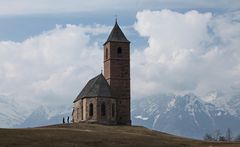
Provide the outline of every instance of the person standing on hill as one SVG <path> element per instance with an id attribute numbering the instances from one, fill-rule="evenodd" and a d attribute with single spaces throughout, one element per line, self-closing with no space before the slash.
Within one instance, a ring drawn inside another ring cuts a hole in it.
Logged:
<path id="1" fill-rule="evenodd" d="M 69 123 L 69 115 L 67 118 L 67 123 Z"/>
<path id="2" fill-rule="evenodd" d="M 65 124 L 65 118 L 63 116 L 63 124 Z"/>

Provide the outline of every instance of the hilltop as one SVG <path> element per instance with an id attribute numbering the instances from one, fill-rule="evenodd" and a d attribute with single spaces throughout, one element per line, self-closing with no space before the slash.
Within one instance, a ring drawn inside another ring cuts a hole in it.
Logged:
<path id="1" fill-rule="evenodd" d="M 65 147 L 105 147 L 124 147 L 128 146 L 135 147 L 139 147 L 178 146 L 202 146 L 227 147 L 240 146 L 240 143 L 230 143 L 208 142 L 179 137 L 168 134 L 147 129 L 143 127 L 137 126 L 111 126 L 95 124 L 86 124 L 83 123 L 79 124 L 75 124 L 55 125 L 43 127 L 36 128 L 16 129 L 0 129 L 0 147 L 10 146 L 13 147 L 21 146 L 22 147 L 32 147 L 30 146 L 39 147 L 46 147 L 50 146 Z"/>

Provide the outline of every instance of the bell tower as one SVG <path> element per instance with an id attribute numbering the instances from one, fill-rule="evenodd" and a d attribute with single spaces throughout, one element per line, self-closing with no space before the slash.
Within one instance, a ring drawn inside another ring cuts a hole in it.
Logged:
<path id="1" fill-rule="evenodd" d="M 111 88 L 112 94 L 112 96 L 116 98 L 116 110 L 117 116 L 116 114 L 117 119 L 116 119 L 118 124 L 126 124 L 130 125 L 131 123 L 130 108 L 130 75 L 130 40 L 129 42 L 120 28 L 116 20 L 115 24 L 107 40 L 104 44 L 104 76 Z"/>

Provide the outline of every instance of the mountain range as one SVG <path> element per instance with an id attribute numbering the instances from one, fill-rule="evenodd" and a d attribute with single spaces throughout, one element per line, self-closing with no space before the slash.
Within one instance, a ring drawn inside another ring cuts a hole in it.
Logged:
<path id="1" fill-rule="evenodd" d="M 193 94 L 178 95 L 170 94 L 162 94 L 157 96 L 132 100 L 131 112 L 133 125 L 140 125 L 151 129 L 187 137 L 201 139 L 207 133 L 213 133 L 220 130 L 224 136 L 226 129 L 229 128 L 236 134 L 240 134 L 240 96 L 236 95 L 230 98 L 225 98 L 213 92 L 206 96 L 205 101 Z M 34 127 L 59 123 L 62 123 L 63 117 L 71 116 L 72 106 L 46 106 L 42 105 L 32 110 L 26 110 L 26 108 L 17 103 L 12 99 L 5 96 L 0 96 L 0 127 L 5 128 L 19 128 Z"/>
<path id="2" fill-rule="evenodd" d="M 0 128 L 7 128 L 12 127 L 20 123 L 24 122 L 25 118 L 28 117 L 29 114 L 25 112 L 25 109 L 19 104 L 14 101 L 15 100 L 9 97 L 4 95 L 0 95 Z"/>
<path id="3" fill-rule="evenodd" d="M 202 139 L 206 133 L 212 133 L 212 136 L 218 129 L 225 136 L 225 131 L 229 128 L 235 132 L 236 134 L 240 133 L 240 124 L 239 109 L 240 105 L 240 101 L 239 97 L 235 97 L 228 102 L 222 104 L 215 99 L 212 103 L 204 101 L 198 97 L 193 94 L 187 94 L 182 96 L 168 95 L 163 95 L 156 97 L 144 99 L 134 100 L 132 103 L 132 120 L 133 124 L 143 125 L 154 130 L 157 130 L 177 135 L 182 136 L 193 138 Z"/>

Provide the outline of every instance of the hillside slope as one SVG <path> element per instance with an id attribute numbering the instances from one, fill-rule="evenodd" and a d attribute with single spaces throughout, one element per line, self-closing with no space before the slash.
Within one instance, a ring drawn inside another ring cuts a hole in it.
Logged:
<path id="1" fill-rule="evenodd" d="M 66 147 L 105 147 L 125 147 L 129 146 L 134 147 L 143 147 L 174 146 L 212 146 L 216 147 L 217 146 L 221 147 L 228 146 L 228 147 L 240 145 L 236 143 L 224 143 L 206 142 L 183 138 L 159 132 L 153 131 L 143 127 L 133 126 L 109 126 L 93 124 L 68 124 L 64 125 L 56 125 L 44 127 L 37 128 L 21 129 L 0 129 L 0 147 L 10 146 L 13 147 L 19 146 L 24 147 L 28 147 L 32 146 L 37 147 L 49 146 Z"/>

